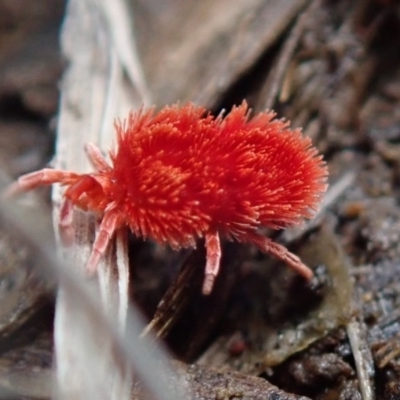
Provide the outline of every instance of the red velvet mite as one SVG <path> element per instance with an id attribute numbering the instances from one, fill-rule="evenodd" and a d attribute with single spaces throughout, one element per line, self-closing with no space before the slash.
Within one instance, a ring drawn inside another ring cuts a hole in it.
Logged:
<path id="1" fill-rule="evenodd" d="M 250 120 L 248 106 L 244 101 L 240 106 L 234 107 L 228 115 L 215 117 L 206 113 L 205 109 L 192 104 L 167 106 L 155 114 L 154 109 L 133 111 L 123 123 L 116 123 L 117 147 L 109 153 L 111 164 L 105 160 L 96 146 L 90 144 L 85 148 L 95 172 L 86 174 L 57 170 L 45 169 L 22 176 L 9 190 L 9 194 L 55 183 L 66 185 L 60 225 L 65 227 L 70 220 L 73 206 L 101 215 L 101 222 L 87 266 L 88 272 L 94 272 L 116 230 L 126 225 L 138 236 L 169 244 L 174 249 L 194 247 L 198 238 L 205 238 L 207 256 L 203 292 L 209 295 L 218 272 L 221 255 L 220 238 L 254 244 L 262 251 L 278 258 L 307 278 L 312 277 L 312 271 L 283 246 L 262 235 L 259 231 L 262 227 L 278 229 L 299 224 L 303 219 L 312 217 L 326 189 L 327 167 L 308 137 L 304 137 L 298 129 L 290 130 L 288 122 L 274 119 L 274 112 L 262 112 Z"/>

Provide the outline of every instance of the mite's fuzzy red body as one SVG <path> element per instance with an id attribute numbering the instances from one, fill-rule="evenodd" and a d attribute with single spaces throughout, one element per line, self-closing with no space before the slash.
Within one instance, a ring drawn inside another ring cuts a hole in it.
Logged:
<path id="1" fill-rule="evenodd" d="M 247 123 L 247 105 L 236 108 L 225 118 L 203 117 L 205 112 L 203 108 L 190 105 L 180 108 L 176 106 L 164 109 L 153 118 L 151 112 L 132 114 L 124 126 L 117 126 L 118 135 L 117 148 L 111 155 L 113 168 L 101 174 L 108 183 L 103 187 L 107 203 L 116 202 L 116 207 L 134 232 L 143 237 L 150 237 L 161 243 L 165 242 L 177 248 L 195 245 L 196 240 L 210 230 L 217 230 L 221 235 L 245 241 L 247 232 L 257 230 L 260 226 L 280 228 L 300 222 L 303 217 L 312 217 L 312 210 L 317 208 L 322 193 L 326 187 L 324 180 L 326 170 L 309 138 L 302 136 L 299 130 L 289 130 L 286 123 L 279 120 L 271 121 L 274 113 L 262 113 Z"/>
<path id="2" fill-rule="evenodd" d="M 92 263 L 97 263 L 115 230 L 126 224 L 135 234 L 177 248 L 195 246 L 197 239 L 206 237 L 208 275 L 217 275 L 220 255 L 219 236 L 255 244 L 290 264 L 301 263 L 297 258 L 277 244 L 262 240 L 258 231 L 262 226 L 275 229 L 294 225 L 313 215 L 326 188 L 327 168 L 308 137 L 304 137 L 299 130 L 289 130 L 287 122 L 273 119 L 274 113 L 261 113 L 248 121 L 248 105 L 244 101 L 241 106 L 236 107 L 225 117 L 214 117 L 206 113 L 204 108 L 191 105 L 166 107 L 154 115 L 153 110 L 132 113 L 124 123 L 116 124 L 117 136 L 116 149 L 110 152 L 111 166 L 98 153 L 90 149 L 89 154 L 96 171 L 90 174 L 78 174 L 56 170 L 39 179 L 37 174 L 20 179 L 20 187 L 25 190 L 44 184 L 59 182 L 68 186 L 65 195 L 74 206 L 99 213 L 103 216 L 103 238 L 95 240 L 103 243 Z"/>

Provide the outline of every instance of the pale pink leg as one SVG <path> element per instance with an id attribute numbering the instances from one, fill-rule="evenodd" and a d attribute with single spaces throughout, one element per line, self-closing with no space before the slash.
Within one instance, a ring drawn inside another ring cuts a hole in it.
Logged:
<path id="1" fill-rule="evenodd" d="M 313 273 L 311 269 L 304 264 L 302 262 L 299 257 L 290 252 L 287 248 L 271 240 L 271 239 L 255 233 L 247 235 L 246 241 L 255 245 L 263 252 L 271 255 L 279 259 L 285 263 L 294 270 L 307 279 L 311 279 L 313 277 Z"/>
<path id="2" fill-rule="evenodd" d="M 72 245 L 74 241 L 73 215 L 73 204 L 70 199 L 64 198 L 60 208 L 59 232 L 61 242 L 63 246 L 68 247 Z"/>
<path id="3" fill-rule="evenodd" d="M 85 150 L 88 157 L 93 167 L 96 171 L 100 171 L 109 170 L 110 168 L 101 151 L 98 146 L 97 146 L 93 143 L 90 142 L 85 145 Z"/>
<path id="4" fill-rule="evenodd" d="M 212 232 L 205 235 L 206 254 L 206 258 L 205 277 L 203 283 L 202 293 L 205 295 L 209 295 L 213 288 L 214 283 L 219 271 L 220 266 L 221 252 L 220 240 L 218 232 Z"/>
<path id="5" fill-rule="evenodd" d="M 114 212 L 105 213 L 105 214 L 100 225 L 98 233 L 93 244 L 93 248 L 88 261 L 87 266 L 87 273 L 90 275 L 94 274 L 101 259 L 104 255 L 113 235 L 120 225 L 119 218 L 118 214 Z"/>
<path id="6" fill-rule="evenodd" d="M 20 194 L 20 193 L 31 190 L 41 186 L 54 184 L 55 183 L 69 184 L 74 182 L 79 175 L 75 173 L 71 172 L 63 171 L 46 168 L 41 170 L 26 174 L 22 176 L 15 182 L 10 185 L 5 191 L 3 195 L 6 197 L 9 197 Z"/>

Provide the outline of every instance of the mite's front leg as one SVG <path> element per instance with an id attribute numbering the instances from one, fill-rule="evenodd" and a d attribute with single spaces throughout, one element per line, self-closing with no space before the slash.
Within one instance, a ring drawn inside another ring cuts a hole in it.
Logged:
<path id="1" fill-rule="evenodd" d="M 41 186 L 51 185 L 55 183 L 68 184 L 75 182 L 79 175 L 75 173 L 52 169 L 46 168 L 41 170 L 30 173 L 23 175 L 15 182 L 8 186 L 2 196 L 11 197 L 27 191 L 32 190 Z"/>
<path id="2" fill-rule="evenodd" d="M 93 143 L 90 142 L 85 145 L 85 150 L 89 160 L 93 167 L 96 171 L 107 171 L 111 169 L 110 165 L 108 164 L 101 151 L 100 148 Z"/>
<path id="3" fill-rule="evenodd" d="M 61 205 L 60 210 L 58 225 L 60 240 L 64 247 L 70 247 L 74 243 L 75 231 L 73 225 L 73 204 L 71 200 L 67 198 L 64 198 Z"/>
<path id="4" fill-rule="evenodd" d="M 93 244 L 93 248 L 88 261 L 86 269 L 88 275 L 93 275 L 96 271 L 96 270 L 101 258 L 103 257 L 110 242 L 117 229 L 121 227 L 120 220 L 120 216 L 115 212 L 111 211 L 105 213 L 99 228 L 97 235 Z"/>

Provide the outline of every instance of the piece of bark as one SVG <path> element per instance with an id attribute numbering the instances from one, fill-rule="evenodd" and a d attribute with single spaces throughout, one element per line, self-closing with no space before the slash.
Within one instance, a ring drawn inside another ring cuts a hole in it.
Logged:
<path id="1" fill-rule="evenodd" d="M 31 399 L 50 399 L 54 383 L 52 366 L 53 360 L 53 344 L 51 328 L 48 323 L 50 315 L 43 314 L 41 319 L 36 319 L 27 324 L 18 332 L 14 335 L 8 344 L 7 348 L 2 348 L 0 352 L 0 399 L 14 399 L 18 398 Z"/>
<path id="2" fill-rule="evenodd" d="M 145 74 L 155 103 L 161 105 L 179 101 L 192 101 L 209 108 L 214 107 L 231 86 L 241 78 L 268 49 L 272 47 L 288 26 L 309 1 L 307 0 L 250 0 L 236 1 L 234 8 L 229 0 L 210 0 L 199 2 L 193 0 L 184 2 L 180 0 L 169 1 L 167 7 L 163 1 L 156 0 L 150 1 L 137 0 L 133 3 L 135 12 L 135 23 L 138 41 L 138 47 L 143 60 Z"/>
<path id="3" fill-rule="evenodd" d="M 4 341 L 15 333 L 26 321 L 39 312 L 51 301 L 54 287 L 52 283 L 40 276 L 39 261 L 34 253 L 15 236 L 0 217 L 0 296 L 1 300 L 0 315 L 0 346 Z"/>
<path id="4" fill-rule="evenodd" d="M 226 370 L 220 370 L 197 365 L 188 365 L 175 361 L 172 364 L 179 375 L 179 380 L 185 381 L 190 389 L 187 399 L 216 400 L 231 399 L 254 400 L 309 400 L 308 397 L 287 393 L 279 389 L 264 379 L 235 372 Z M 140 385 L 135 385 L 132 394 L 132 400 L 154 400 Z"/>
<path id="5" fill-rule="evenodd" d="M 62 62 L 57 44 L 59 33 L 60 22 L 63 14 L 64 4 L 63 0 L 44 0 L 37 4 L 28 6 L 23 1 L 1 0 L 0 5 L 0 108 L 5 109 L 5 114 L 14 115 L 19 113 L 21 117 L 29 117 L 23 113 L 49 118 L 56 112 L 58 101 L 58 90 L 57 86 L 62 70 Z"/>

